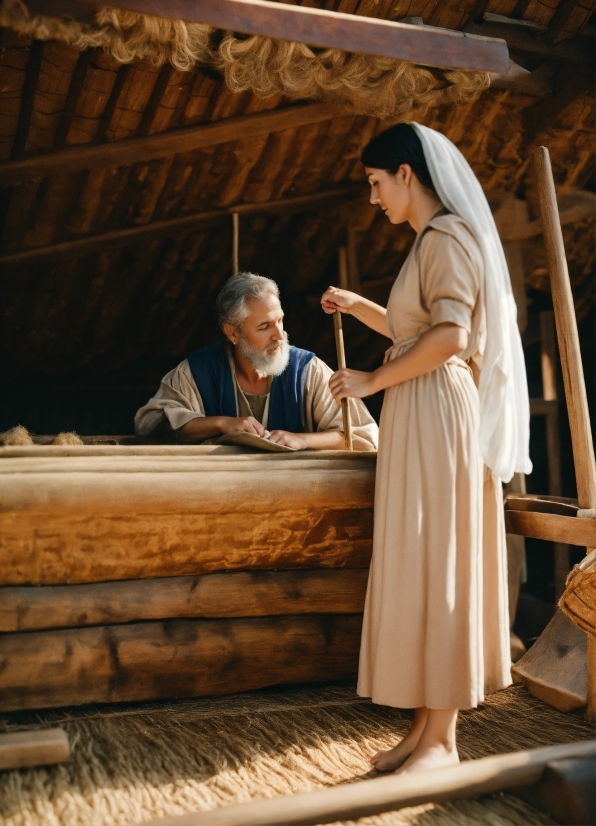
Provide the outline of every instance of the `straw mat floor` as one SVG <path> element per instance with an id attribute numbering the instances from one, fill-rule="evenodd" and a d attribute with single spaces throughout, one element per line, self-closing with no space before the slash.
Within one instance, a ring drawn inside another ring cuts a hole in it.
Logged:
<path id="1" fill-rule="evenodd" d="M 137 824 L 149 818 L 208 809 L 237 802 L 303 791 L 372 776 L 366 764 L 369 753 L 392 744 L 407 731 L 411 719 L 407 713 L 379 706 L 357 697 L 352 686 L 335 686 L 298 688 L 164 704 L 52 711 L 39 714 L 4 715 L 0 720 L 0 730 L 61 724 L 67 732 L 72 746 L 71 762 L 60 766 L 0 773 L 0 826 L 111 826 L 115 824 Z M 531 698 L 522 687 L 515 687 L 491 696 L 482 707 L 460 715 L 459 738 L 461 758 L 473 758 L 531 747 L 590 738 L 594 731 L 577 715 L 562 715 Z M 499 794 L 476 800 L 423 806 L 358 821 L 362 824 L 436 826 L 523 826 L 553 822 L 543 815 L 510 795 Z"/>

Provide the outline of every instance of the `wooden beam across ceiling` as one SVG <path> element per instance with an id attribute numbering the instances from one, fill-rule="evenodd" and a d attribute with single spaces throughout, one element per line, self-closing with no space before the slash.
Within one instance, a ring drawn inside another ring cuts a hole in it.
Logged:
<path id="1" fill-rule="evenodd" d="M 337 117 L 353 115 L 343 104 L 316 103 L 291 105 L 278 109 L 223 119 L 214 123 L 191 126 L 178 130 L 99 144 L 85 144 L 47 153 L 22 157 L 17 160 L 10 160 L 0 164 L 0 186 L 10 185 L 35 178 L 43 178 L 53 174 L 76 171 L 98 167 L 117 167 L 233 141 L 245 141 L 256 136 L 321 122 Z"/>
<path id="2" fill-rule="evenodd" d="M 218 29 L 301 42 L 320 48 L 334 48 L 349 52 L 371 54 L 435 67 L 497 72 L 505 72 L 508 64 L 507 45 L 499 39 L 477 37 L 452 30 L 406 24 L 383 19 L 330 11 L 321 8 L 260 0 L 118 0 L 117 7 L 153 15 L 210 25 Z M 73 6 L 83 8 L 105 5 L 105 0 L 74 0 Z M 47 7 L 45 14 L 50 14 L 54 0 L 35 0 L 35 7 Z M 62 9 L 66 0 L 60 0 Z"/>
<path id="3" fill-rule="evenodd" d="M 261 215 L 275 215 L 299 213 L 323 206 L 350 200 L 362 195 L 369 187 L 364 183 L 355 183 L 339 186 L 307 195 L 273 201 L 248 204 L 239 204 L 212 211 L 152 222 L 148 224 L 121 229 L 51 245 L 8 254 L 0 257 L 0 271 L 58 258 L 69 258 L 95 254 L 117 247 L 128 246 L 139 242 L 171 237 L 199 230 L 219 223 L 237 212 L 240 216 Z"/>
<path id="4" fill-rule="evenodd" d="M 541 33 L 534 24 L 530 24 L 526 21 L 509 18 L 498 15 L 485 14 L 482 22 L 470 22 L 464 26 L 464 31 L 477 35 L 484 35 L 488 37 L 501 38 L 506 41 L 509 50 L 550 60 L 574 64 L 588 64 L 593 68 L 595 51 L 593 38 L 582 36 L 555 45 L 547 38 L 545 33 Z"/>

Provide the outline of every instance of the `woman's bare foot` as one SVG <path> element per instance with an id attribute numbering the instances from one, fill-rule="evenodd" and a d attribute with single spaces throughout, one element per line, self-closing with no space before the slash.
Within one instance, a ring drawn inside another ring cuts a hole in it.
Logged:
<path id="1" fill-rule="evenodd" d="M 459 763 L 459 757 L 456 745 L 456 732 L 457 710 L 451 709 L 428 709 L 424 728 L 415 747 L 405 761 L 396 770 L 397 774 L 430 770 L 450 766 Z"/>
<path id="2" fill-rule="evenodd" d="M 425 771 L 454 765 L 460 763 L 458 752 L 454 745 L 450 747 L 443 744 L 437 744 L 430 746 L 419 744 L 405 761 L 404 760 L 400 766 L 395 772 L 397 774 L 403 774 L 411 772 Z"/>
<path id="3" fill-rule="evenodd" d="M 410 730 L 398 745 L 388 750 L 384 750 L 380 751 L 371 758 L 370 762 L 373 768 L 379 771 L 388 772 L 394 771 L 400 767 L 410 756 L 414 751 L 421 737 L 426 721 L 426 708 L 415 709 L 415 715 L 414 722 Z"/>

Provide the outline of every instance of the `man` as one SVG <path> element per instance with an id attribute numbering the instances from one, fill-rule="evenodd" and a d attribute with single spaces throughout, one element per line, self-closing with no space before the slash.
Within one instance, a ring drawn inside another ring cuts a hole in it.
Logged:
<path id="1" fill-rule="evenodd" d="M 242 272 L 227 280 L 217 299 L 219 322 L 227 340 L 197 350 L 162 379 L 158 393 L 135 415 L 135 432 L 141 437 L 173 430 L 181 443 L 196 443 L 215 439 L 224 434 L 240 431 L 255 434 L 293 449 L 344 449 L 344 438 L 341 408 L 331 395 L 328 385 L 332 370 L 312 353 L 290 346 L 283 328 L 283 312 L 280 304 L 278 287 L 274 281 L 248 272 Z M 366 451 L 377 450 L 378 427 L 361 400 L 349 399 L 354 449 Z"/>

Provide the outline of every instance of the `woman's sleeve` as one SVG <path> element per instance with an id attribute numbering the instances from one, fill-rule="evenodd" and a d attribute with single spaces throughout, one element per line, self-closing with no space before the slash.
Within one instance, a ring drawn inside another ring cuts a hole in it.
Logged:
<path id="1" fill-rule="evenodd" d="M 430 230 L 423 239 L 420 248 L 420 279 L 423 303 L 431 314 L 431 327 L 448 321 L 471 332 L 472 327 L 472 312 L 477 301 L 479 290 L 479 270 L 472 250 L 468 251 L 461 242 L 452 235 L 439 230 Z M 470 235 L 470 244 L 476 244 L 475 240 Z"/>

